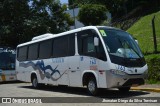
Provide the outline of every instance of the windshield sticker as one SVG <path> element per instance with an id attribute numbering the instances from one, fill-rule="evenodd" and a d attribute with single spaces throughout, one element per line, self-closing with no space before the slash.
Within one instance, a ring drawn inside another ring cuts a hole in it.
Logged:
<path id="1" fill-rule="evenodd" d="M 100 30 L 101 35 L 103 36 L 107 36 L 107 35 L 104 30 Z"/>
<path id="2" fill-rule="evenodd" d="M 131 58 L 135 58 L 134 57 L 132 53 L 129 53 L 129 57 Z"/>

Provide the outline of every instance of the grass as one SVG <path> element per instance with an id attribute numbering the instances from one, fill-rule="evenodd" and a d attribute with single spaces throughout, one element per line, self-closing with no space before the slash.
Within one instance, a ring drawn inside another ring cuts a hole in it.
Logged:
<path id="1" fill-rule="evenodd" d="M 152 54 L 148 55 L 145 55 L 145 59 L 147 63 L 148 67 L 148 77 L 145 82 L 148 84 L 160 84 L 160 54 Z"/>
<path id="2" fill-rule="evenodd" d="M 160 84 L 160 81 L 154 80 L 145 80 L 145 83 L 148 84 Z"/>
<path id="3" fill-rule="evenodd" d="M 151 55 L 147 55 L 143 56 L 145 57 L 145 60 L 150 60 L 154 58 L 160 59 L 160 54 L 149 54 Z"/>
<path id="4" fill-rule="evenodd" d="M 133 35 L 133 37 L 137 39 L 139 43 L 139 45 L 142 51 L 145 55 L 145 58 L 148 65 L 148 80 L 147 78 L 146 83 L 151 84 L 160 84 L 160 61 L 159 63 L 160 58 L 160 54 L 153 54 L 154 50 L 153 34 L 152 25 L 152 19 L 155 15 L 155 27 L 157 38 L 157 49 L 159 53 L 160 51 L 160 10 L 159 12 L 153 13 L 145 16 L 141 18 L 133 25 L 126 31 Z"/>
<path id="5" fill-rule="evenodd" d="M 154 15 L 156 16 L 155 20 L 155 24 L 157 39 L 157 48 L 159 52 L 160 50 L 160 12 L 155 12 L 157 13 L 154 13 L 147 15 L 143 17 L 139 20 L 131 27 L 126 31 L 133 35 L 133 37 L 137 39 L 139 43 L 139 45 L 141 49 L 144 54 L 153 53 L 154 51 L 153 36 L 152 25 L 151 21 L 152 23 L 152 19 Z"/>

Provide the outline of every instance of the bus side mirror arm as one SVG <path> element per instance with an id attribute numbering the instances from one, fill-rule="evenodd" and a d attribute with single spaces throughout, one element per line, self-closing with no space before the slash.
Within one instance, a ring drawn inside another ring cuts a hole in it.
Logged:
<path id="1" fill-rule="evenodd" d="M 99 39 L 96 37 L 94 37 L 94 46 L 99 46 Z"/>
<path id="2" fill-rule="evenodd" d="M 138 45 L 138 40 L 136 40 L 135 41 Z"/>

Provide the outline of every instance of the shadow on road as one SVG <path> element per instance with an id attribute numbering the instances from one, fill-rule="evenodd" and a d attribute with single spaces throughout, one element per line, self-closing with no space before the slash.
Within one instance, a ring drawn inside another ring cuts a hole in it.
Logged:
<path id="1" fill-rule="evenodd" d="M 4 82 L 0 82 L 0 86 L 2 84 L 14 84 L 21 83 L 25 83 L 21 81 L 2 81 Z"/>
<path id="2" fill-rule="evenodd" d="M 140 96 L 150 94 L 149 92 L 137 91 L 130 91 L 126 93 L 122 92 L 118 91 L 120 90 L 114 89 L 109 89 L 105 90 L 103 89 L 101 90 L 100 88 L 100 92 L 98 96 L 95 97 L 100 98 L 109 98 L 107 99 L 111 98 L 109 99 L 116 98 L 125 98 L 129 97 Z M 34 90 L 38 90 L 52 92 L 57 92 L 71 94 L 81 95 L 86 96 L 90 96 L 87 91 L 86 88 L 69 87 L 65 86 L 50 86 L 46 85 L 48 86 L 43 86 L 38 89 L 36 89 Z M 18 88 L 30 89 L 34 89 L 32 86 L 19 86 Z"/>

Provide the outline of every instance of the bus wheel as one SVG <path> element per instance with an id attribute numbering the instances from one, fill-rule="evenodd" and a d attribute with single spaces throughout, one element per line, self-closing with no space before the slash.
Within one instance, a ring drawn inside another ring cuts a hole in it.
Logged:
<path id="1" fill-rule="evenodd" d="M 87 89 L 89 93 L 89 94 L 93 95 L 97 95 L 98 91 L 96 80 L 96 79 L 91 77 L 88 81 L 87 85 Z"/>
<path id="2" fill-rule="evenodd" d="M 36 76 L 34 77 L 33 77 L 32 81 L 32 85 L 34 88 L 38 88 L 39 87 L 38 84 L 39 86 L 38 81 Z"/>
<path id="3" fill-rule="evenodd" d="M 118 88 L 120 92 L 129 92 L 130 88 L 131 87 L 122 87 Z"/>

